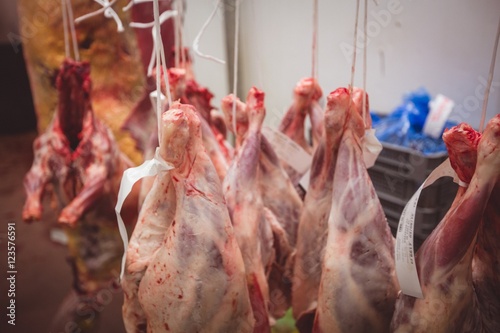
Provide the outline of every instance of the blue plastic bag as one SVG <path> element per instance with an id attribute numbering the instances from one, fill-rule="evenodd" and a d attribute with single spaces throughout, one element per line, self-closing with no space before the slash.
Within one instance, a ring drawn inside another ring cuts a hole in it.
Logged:
<path id="1" fill-rule="evenodd" d="M 426 154 L 441 152 L 446 151 L 446 147 L 441 138 L 435 139 L 424 134 L 422 130 L 429 112 L 429 104 L 431 97 L 424 87 L 418 89 L 405 95 L 401 104 L 389 115 L 385 117 L 376 117 L 373 126 L 376 130 L 376 136 L 380 141 L 398 145 L 405 147 L 414 149 Z M 456 124 L 447 121 L 445 128 L 450 128 Z"/>

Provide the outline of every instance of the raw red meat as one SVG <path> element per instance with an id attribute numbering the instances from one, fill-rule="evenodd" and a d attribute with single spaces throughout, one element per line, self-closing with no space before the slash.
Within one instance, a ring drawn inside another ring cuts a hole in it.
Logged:
<path id="1" fill-rule="evenodd" d="M 34 162 L 24 181 L 27 197 L 23 212 L 23 219 L 27 221 L 40 219 L 42 211 L 42 198 L 48 186 L 52 185 L 63 208 L 59 216 L 59 222 L 73 225 L 92 209 L 95 214 L 109 217 L 110 222 L 115 223 L 114 208 L 123 170 L 133 165 L 119 150 L 111 132 L 93 113 L 90 96 L 91 83 L 90 76 L 90 65 L 86 62 L 77 62 L 67 59 L 63 64 L 57 79 L 57 87 L 59 91 L 59 102 L 52 123 L 45 132 L 34 141 Z"/>
<path id="2" fill-rule="evenodd" d="M 219 178 L 203 146 L 201 135 L 200 119 L 192 106 L 176 103 L 162 116 L 162 138 L 160 154 L 164 160 L 174 165 L 174 169 L 158 176 L 142 207 L 138 223 L 127 250 L 127 261 L 123 287 L 125 294 L 123 313 L 127 332 L 252 332 L 254 323 L 246 285 L 244 262 L 236 240 L 222 193 Z"/>
<path id="3" fill-rule="evenodd" d="M 421 247 L 416 255 L 417 268 L 425 299 L 417 299 L 401 294 L 396 303 L 396 309 L 390 329 L 396 332 L 436 331 L 441 332 L 497 332 L 498 317 L 493 317 L 498 311 L 498 295 L 490 283 L 495 281 L 489 273 L 497 269 L 492 267 L 482 270 L 479 262 L 486 258 L 481 255 L 487 253 L 487 257 L 495 255 L 484 236 L 495 230 L 488 222 L 490 200 L 498 200 L 493 196 L 500 177 L 500 116 L 496 115 L 488 124 L 477 145 L 477 162 L 475 170 L 467 188 L 460 188 L 456 198 L 447 214 Z M 473 156 L 478 136 L 472 129 L 469 130 L 462 125 L 452 130 L 454 135 L 444 135 L 450 154 L 450 161 L 461 180 L 467 182 L 472 169 Z M 458 137 L 463 139 L 453 140 Z"/>
<path id="4" fill-rule="evenodd" d="M 344 332 L 354 333 L 375 332 L 383 333 L 388 332 L 396 298 L 399 287 L 395 276 L 394 255 L 394 241 L 388 224 L 364 162 L 362 144 L 364 137 L 358 129 L 363 127 L 362 111 L 350 109 L 347 116 L 349 125 L 344 129 L 339 147 L 333 179 L 333 186 L 331 196 L 331 208 L 328 219 L 327 241 L 324 254 L 316 315 L 313 332 Z"/>

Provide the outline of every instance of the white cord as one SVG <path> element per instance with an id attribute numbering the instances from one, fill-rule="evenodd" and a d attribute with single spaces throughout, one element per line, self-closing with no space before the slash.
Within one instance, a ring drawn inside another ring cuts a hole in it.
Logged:
<path id="1" fill-rule="evenodd" d="M 131 22 L 129 27 L 138 28 L 152 28 L 153 48 L 147 70 L 147 75 L 152 76 L 153 69 L 156 61 L 156 46 L 157 42 L 155 28 L 155 21 L 145 23 Z M 178 15 L 178 12 L 174 10 L 170 10 L 162 13 L 159 17 L 160 26 L 167 20 L 173 17 Z"/>
<path id="2" fill-rule="evenodd" d="M 195 53 L 201 57 L 206 58 L 204 59 L 212 60 L 221 64 L 225 64 L 226 62 L 225 61 L 220 59 L 213 56 L 202 53 L 199 49 L 199 42 L 202 36 L 206 29 L 213 19 L 216 13 L 221 2 L 221 0 L 218 0 L 212 12 L 207 20 L 203 25 L 201 29 L 194 40 L 193 45 L 193 49 Z"/>
<path id="3" fill-rule="evenodd" d="M 356 47 L 357 37 L 358 22 L 359 8 L 359 0 L 357 0 L 356 3 L 356 11 L 355 22 L 354 39 L 353 44 L 354 48 L 352 65 L 351 70 L 351 77 L 350 92 L 352 93 L 355 72 L 356 58 L 356 53 L 357 45 Z"/>
<path id="4" fill-rule="evenodd" d="M 90 13 L 84 15 L 78 18 L 74 22 L 77 24 L 89 18 L 102 14 L 107 18 L 113 18 L 117 25 L 117 32 L 124 32 L 124 27 L 122 22 L 118 15 L 112 7 L 116 2 L 118 0 L 112 0 L 111 2 L 108 0 L 93 0 L 97 3 L 102 6 L 102 8 Z"/>
<path id="5" fill-rule="evenodd" d="M 499 21 L 497 31 L 492 58 L 490 65 L 489 75 L 488 80 L 487 86 L 485 91 L 485 95 L 483 103 L 481 120 L 480 123 L 479 131 L 482 132 L 484 128 L 485 118 L 487 109 L 489 94 L 492 82 L 495 67 L 496 57 L 499 42 L 500 30 L 500 19 Z"/>
<path id="6" fill-rule="evenodd" d="M 236 114 L 237 92 L 238 68 L 238 53 L 239 31 L 239 12 L 240 0 L 235 0 L 235 26 L 234 55 L 233 78 L 233 98 L 232 113 L 233 127 L 235 135 L 237 135 L 236 120 Z"/>
<path id="7" fill-rule="evenodd" d="M 318 54 L 317 50 L 318 44 L 318 0 L 314 0 L 313 3 L 313 33 L 312 54 L 312 77 L 317 80 L 318 72 L 317 66 L 318 58 Z"/>
<path id="8" fill-rule="evenodd" d="M 70 0 L 66 0 L 66 7 L 68 16 L 67 16 L 71 33 L 72 40 L 73 46 L 74 58 L 76 61 L 80 61 L 80 57 L 78 48 L 76 32 L 74 23 L 73 12 L 71 2 Z"/>
<path id="9" fill-rule="evenodd" d="M 153 0 L 132 0 L 124 7 L 123 7 L 122 11 L 126 12 L 127 11 L 131 8 L 132 8 L 133 5 L 141 3 L 151 2 Z"/>
<path id="10" fill-rule="evenodd" d="M 64 41 L 65 50 L 65 54 L 66 58 L 70 58 L 70 50 L 69 41 L 68 26 L 68 22 L 66 6 L 66 0 L 61 0 L 61 8 L 63 20 Z"/>
<path id="11" fill-rule="evenodd" d="M 364 37 L 363 60 L 363 85 L 362 89 L 363 89 L 362 109 L 362 113 L 363 121 L 366 129 L 366 111 L 367 113 L 366 106 L 366 88 L 367 66 L 367 15 L 368 9 L 367 5 L 368 1 L 366 0 L 364 2 L 365 6 L 364 11 Z"/>

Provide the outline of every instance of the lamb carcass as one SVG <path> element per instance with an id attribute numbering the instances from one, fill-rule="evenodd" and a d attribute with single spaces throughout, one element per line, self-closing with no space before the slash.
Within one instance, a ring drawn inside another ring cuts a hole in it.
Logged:
<path id="1" fill-rule="evenodd" d="M 271 222 L 274 238 L 273 246 L 276 254 L 268 279 L 270 290 L 270 313 L 276 318 L 282 317 L 291 304 L 291 257 L 295 244 L 298 224 L 302 207 L 302 201 L 294 188 L 271 145 L 265 136 L 261 136 L 261 141 L 258 167 L 259 171 L 259 188 L 264 205 L 269 211 L 267 220 Z M 234 133 L 232 109 L 234 101 L 236 101 L 236 125 L 237 129 L 236 140 L 236 150 L 240 149 L 245 139 L 249 126 L 248 107 L 233 95 L 229 95 L 222 99 L 222 109 L 225 114 L 228 126 Z"/>
<path id="2" fill-rule="evenodd" d="M 133 165 L 120 151 L 109 128 L 94 116 L 91 101 L 90 63 L 65 60 L 62 65 L 56 83 L 59 94 L 59 101 L 51 125 L 34 142 L 34 162 L 24 181 L 27 197 L 22 214 L 24 221 L 40 220 L 42 213 L 42 202 L 44 196 L 51 187 L 62 209 L 58 218 L 59 222 L 72 227 L 64 228 L 69 239 L 68 245 L 71 263 L 75 277 L 74 287 L 77 295 L 83 298 L 75 302 L 75 306 L 85 304 L 85 300 L 103 288 L 109 288 L 111 283 L 115 283 L 119 271 L 122 249 L 122 242 L 118 232 L 114 208 L 123 171 Z M 131 226 L 137 215 L 137 191 L 133 191 L 124 208 L 125 221 Z M 59 315 L 63 328 L 69 320 L 81 321 L 82 317 L 78 313 L 78 308 L 74 309 L 65 307 Z M 53 329 L 61 330 L 61 326 Z"/>
<path id="3" fill-rule="evenodd" d="M 23 211 L 23 219 L 27 221 L 39 220 L 42 212 L 42 198 L 48 186 L 52 185 L 63 207 L 58 219 L 62 223 L 73 225 L 90 211 L 94 214 L 109 216 L 109 223 L 116 223 L 113 211 L 123 171 L 132 165 L 131 161 L 120 152 L 108 127 L 95 117 L 92 109 L 90 92 L 91 86 L 89 62 L 76 62 L 68 59 L 63 62 L 57 80 L 59 99 L 58 106 L 51 124 L 44 134 L 40 135 L 34 142 L 34 162 L 24 181 L 27 198 Z"/>
<path id="4" fill-rule="evenodd" d="M 333 179 L 336 166 L 337 156 L 341 138 L 345 127 L 351 103 L 351 98 L 347 89 L 340 88 L 329 94 L 327 98 L 327 105 L 324 116 L 324 131 L 323 136 L 314 155 L 311 168 L 310 183 L 304 202 L 304 206 L 298 229 L 293 280 L 292 303 L 293 314 L 299 325 L 302 320 L 304 327 L 312 328 L 314 318 L 321 276 L 323 256 L 328 232 L 328 222 L 332 201 L 332 193 Z"/>
<path id="5" fill-rule="evenodd" d="M 350 109 L 347 116 L 349 124 L 343 131 L 334 172 L 331 199 L 331 207 L 328 219 L 328 233 L 323 263 L 316 315 L 313 332 L 362 333 L 366 332 L 383 333 L 388 332 L 399 287 L 395 276 L 394 255 L 394 240 L 379 200 L 367 171 L 363 157 L 364 122 L 360 111 L 357 107 L 356 110 Z"/>
<path id="6" fill-rule="evenodd" d="M 272 226 L 272 221 L 267 220 L 271 213 L 264 211 L 264 205 L 259 184 L 260 175 L 259 164 L 261 152 L 261 143 L 262 139 L 261 128 L 265 116 L 264 99 L 264 93 L 253 87 L 248 94 L 246 107 L 248 122 L 248 129 L 244 133 L 239 126 L 235 131 L 244 135 L 240 146 L 237 150 L 236 156 L 228 171 L 226 178 L 223 183 L 223 188 L 238 243 L 241 249 L 246 269 L 248 289 L 254 315 L 256 322 L 254 332 L 270 332 L 269 314 L 268 310 L 269 294 L 267 275 L 274 259 Z"/>
<path id="7" fill-rule="evenodd" d="M 487 214 L 485 209 L 500 178 L 500 118 L 497 114 L 488 124 L 478 143 L 477 150 L 477 163 L 473 175 L 467 188 L 460 188 L 450 210 L 417 252 L 416 257 L 417 270 L 425 299 L 417 299 L 401 294 L 396 303 L 396 307 L 391 326 L 393 332 L 487 332 L 495 326 L 494 322 L 483 322 L 483 318 L 492 319 L 489 304 L 479 297 L 480 293 L 488 299 L 494 299 L 494 293 L 486 296 L 481 290 L 477 290 L 473 280 L 473 269 L 477 269 L 475 257 L 476 240 L 479 244 L 478 233 L 481 227 L 481 222 Z M 454 152 L 454 140 L 447 140 L 451 163 L 462 180 L 467 182 L 467 174 L 470 174 L 470 157 L 466 155 L 467 159 L 461 160 L 462 154 Z M 469 139 L 472 150 L 477 136 L 474 131 L 469 131 Z"/>
<path id="8" fill-rule="evenodd" d="M 263 197 L 264 206 L 271 210 L 286 233 L 289 244 L 294 247 L 296 242 L 298 224 L 303 205 L 302 201 L 294 189 L 293 185 L 283 168 L 272 146 L 265 136 L 261 136 L 261 142 L 259 160 L 260 177 L 259 182 L 260 189 Z M 229 128 L 235 135 L 235 144 L 237 150 L 241 148 L 249 128 L 249 123 L 247 105 L 231 94 L 222 99 L 221 103 L 221 107 L 226 117 L 226 122 Z M 233 103 L 236 99 L 236 122 L 237 130 L 235 134 L 233 127 Z"/>
<path id="9" fill-rule="evenodd" d="M 498 332 L 500 328 L 500 294 L 496 288 L 500 283 L 499 279 L 500 269 L 498 262 L 500 255 L 500 251 L 497 245 L 497 239 L 500 234 L 500 213 L 498 209 L 500 203 L 498 199 L 500 194 L 500 184 L 497 182 L 491 194 L 483 216 L 483 220 L 479 228 L 476 245 L 474 251 L 472 265 L 472 280 L 479 313 L 481 317 L 482 328 L 484 332 Z M 463 123 L 443 133 L 443 139 L 449 147 L 450 160 L 460 180 L 466 184 L 470 183 L 476 167 L 477 155 L 477 145 L 482 135 L 466 124 Z M 465 193 L 465 187 L 459 187 L 458 199 Z M 500 116 L 496 116 L 491 122 L 500 122 Z"/>
<path id="10" fill-rule="evenodd" d="M 254 321 L 246 284 L 244 262 L 236 240 L 222 192 L 219 178 L 203 146 L 201 135 L 200 120 L 193 106 L 176 103 L 162 117 L 162 137 L 160 145 L 160 156 L 175 168 L 158 176 L 142 207 L 138 223 L 127 250 L 126 270 L 123 285 L 125 296 L 123 312 L 127 332 L 252 332 Z"/>
<path id="11" fill-rule="evenodd" d="M 305 133 L 305 120 L 309 114 L 311 122 L 313 142 L 317 143 L 321 137 L 322 133 L 322 113 L 318 101 L 322 95 L 322 91 L 315 79 L 311 78 L 305 78 L 298 82 L 294 90 L 293 102 L 289 109 L 284 116 L 279 126 L 279 130 L 303 148 L 308 154 L 313 154 L 314 150 L 312 145 L 306 140 Z M 283 163 L 283 167 L 288 174 L 294 186 L 297 186 L 302 175 L 290 165 Z"/>

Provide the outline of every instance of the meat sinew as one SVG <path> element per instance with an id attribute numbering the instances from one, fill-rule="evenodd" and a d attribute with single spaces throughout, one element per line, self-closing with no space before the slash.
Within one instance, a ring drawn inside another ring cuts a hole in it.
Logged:
<path id="1" fill-rule="evenodd" d="M 308 191 L 305 197 L 303 211 L 300 218 L 298 232 L 294 267 L 292 301 L 293 314 L 299 323 L 304 320 L 304 326 L 311 327 L 314 319 L 321 276 L 323 256 L 328 232 L 328 222 L 332 201 L 332 192 L 333 180 L 341 137 L 345 126 L 351 102 L 348 89 L 340 88 L 329 94 L 327 98 L 327 105 L 324 117 L 324 134 L 314 155 L 311 168 L 310 183 Z"/>
<path id="2" fill-rule="evenodd" d="M 261 127 L 265 116 L 264 101 L 264 93 L 253 87 L 248 94 L 246 107 L 240 102 L 241 111 L 247 111 L 248 127 L 244 132 L 237 122 L 237 132 L 242 134 L 241 145 L 238 149 L 236 156 L 228 171 L 223 187 L 239 246 L 240 246 L 245 264 L 249 294 L 256 323 L 254 332 L 270 332 L 270 327 L 268 309 L 269 291 L 266 273 L 268 272 L 274 259 L 271 222 L 266 219 L 271 213 L 265 211 L 259 184 L 260 172 L 259 167 L 261 140 Z"/>
<path id="3" fill-rule="evenodd" d="M 313 332 L 344 332 L 354 333 L 375 332 L 383 333 L 388 332 L 396 298 L 399 289 L 395 274 L 394 257 L 394 241 L 388 224 L 363 160 L 362 136 L 363 120 L 359 110 L 352 110 L 348 115 L 349 124 L 342 133 L 333 180 L 333 187 L 331 197 L 331 208 L 328 219 L 328 233 L 323 263 L 316 315 Z"/>
<path id="4" fill-rule="evenodd" d="M 127 332 L 252 332 L 254 321 L 246 285 L 244 263 L 231 224 L 218 176 L 203 146 L 201 135 L 200 120 L 192 106 L 176 103 L 162 117 L 162 137 L 160 145 L 160 156 L 175 168 L 158 176 L 142 207 L 137 227 L 134 231 L 127 253 L 126 271 L 123 286 L 125 293 L 123 312 Z"/>
<path id="5" fill-rule="evenodd" d="M 489 285 L 475 285 L 482 282 L 472 280 L 482 275 L 476 262 L 480 258 L 475 256 L 476 240 L 478 245 L 476 253 L 480 253 L 481 247 L 488 244 L 478 236 L 482 221 L 488 214 L 486 210 L 500 176 L 500 116 L 496 115 L 488 124 L 478 143 L 477 150 L 477 162 L 475 170 L 467 188 L 460 188 L 456 198 L 447 214 L 421 247 L 416 255 L 416 264 L 425 299 L 417 299 L 401 294 L 396 303 L 396 309 L 391 326 L 392 332 L 494 332 L 499 319 L 490 317 L 499 308 L 491 307 L 489 300 L 495 299 L 495 288 L 487 296 L 481 288 Z M 447 140 L 451 163 L 462 181 L 466 182 L 471 169 L 470 161 L 478 135 L 473 130 L 463 134 L 466 140 L 454 141 L 455 135 Z M 461 154 L 463 143 L 469 141 L 465 148 L 466 154 Z M 455 141 L 457 145 L 457 153 L 453 150 Z M 490 227 L 483 220 L 483 227 Z M 494 230 L 485 228 L 486 233 Z"/>

